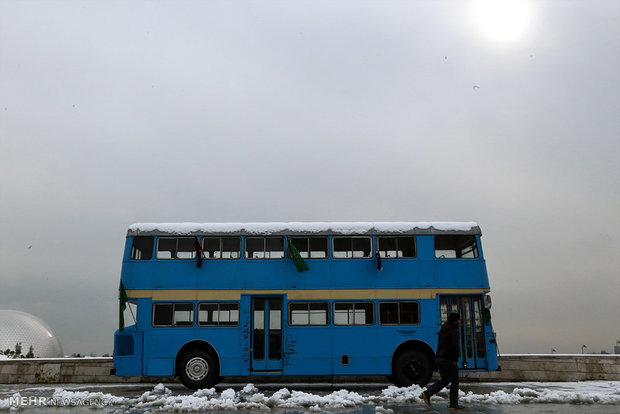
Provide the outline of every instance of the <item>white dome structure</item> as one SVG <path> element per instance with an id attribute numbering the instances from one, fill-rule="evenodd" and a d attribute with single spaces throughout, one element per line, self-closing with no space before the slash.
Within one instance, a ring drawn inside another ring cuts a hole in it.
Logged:
<path id="1" fill-rule="evenodd" d="M 34 357 L 41 358 L 52 358 L 63 357 L 62 349 L 59 341 L 56 335 L 48 325 L 38 318 L 30 314 L 24 312 L 13 310 L 0 310 L 0 353 L 4 353 L 6 349 L 15 350 L 16 343 L 21 343 L 21 353 L 25 356 L 32 345 Z"/>

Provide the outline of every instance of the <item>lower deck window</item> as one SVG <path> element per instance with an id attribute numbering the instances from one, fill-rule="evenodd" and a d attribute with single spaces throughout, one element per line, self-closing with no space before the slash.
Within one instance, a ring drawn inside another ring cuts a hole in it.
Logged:
<path id="1" fill-rule="evenodd" d="M 155 303 L 153 306 L 153 326 L 192 326 L 194 322 L 194 307 L 193 303 Z"/>
<path id="2" fill-rule="evenodd" d="M 329 304 L 326 302 L 293 302 L 289 304 L 289 325 L 325 325 L 329 324 Z"/>
<path id="3" fill-rule="evenodd" d="M 198 326 L 231 326 L 238 325 L 239 321 L 239 303 L 200 303 L 198 310 Z"/>
<path id="4" fill-rule="evenodd" d="M 374 324 L 374 307 L 372 302 L 334 302 L 334 325 L 370 325 Z"/>
<path id="5" fill-rule="evenodd" d="M 418 324 L 420 322 L 419 307 L 419 303 L 411 301 L 395 301 L 393 302 L 383 302 L 379 303 L 379 324 L 390 325 Z"/>

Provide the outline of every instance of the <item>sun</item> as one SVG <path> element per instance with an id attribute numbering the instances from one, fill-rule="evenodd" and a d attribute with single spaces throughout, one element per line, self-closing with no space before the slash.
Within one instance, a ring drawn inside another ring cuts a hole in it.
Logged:
<path id="1" fill-rule="evenodd" d="M 473 10 L 476 23 L 479 28 L 485 36 L 494 41 L 505 43 L 519 40 L 526 32 L 531 19 L 531 5 L 530 1 L 524 0 L 484 0 L 473 3 Z"/>

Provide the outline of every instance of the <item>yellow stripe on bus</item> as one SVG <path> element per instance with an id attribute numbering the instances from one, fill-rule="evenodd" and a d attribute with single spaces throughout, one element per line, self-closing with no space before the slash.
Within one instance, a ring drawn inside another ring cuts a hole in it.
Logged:
<path id="1" fill-rule="evenodd" d="M 363 299 L 433 299 L 439 294 L 446 294 L 465 295 L 480 294 L 491 291 L 487 289 L 461 289 L 457 288 L 443 289 L 432 289 L 427 289 L 295 289 L 273 290 L 269 289 L 231 290 L 203 289 L 199 290 L 185 289 L 148 289 L 126 290 L 127 296 L 131 298 L 151 298 L 158 301 L 167 300 L 240 300 L 241 295 L 286 295 L 289 300 L 342 299 L 358 300 Z"/>

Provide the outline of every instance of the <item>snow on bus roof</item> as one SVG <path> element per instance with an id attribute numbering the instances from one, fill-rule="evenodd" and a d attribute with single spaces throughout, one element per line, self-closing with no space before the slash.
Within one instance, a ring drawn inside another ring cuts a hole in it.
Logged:
<path id="1" fill-rule="evenodd" d="M 468 234 L 481 234 L 480 228 L 476 222 L 265 222 L 243 223 L 196 223 L 187 222 L 183 223 L 140 223 L 132 224 L 128 229 L 127 236 L 146 235 L 191 235 L 214 234 L 230 234 L 241 235 L 248 234 L 265 235 L 276 234 L 280 235 L 325 234 L 365 235 L 370 234 L 445 234 L 449 233 Z"/>

